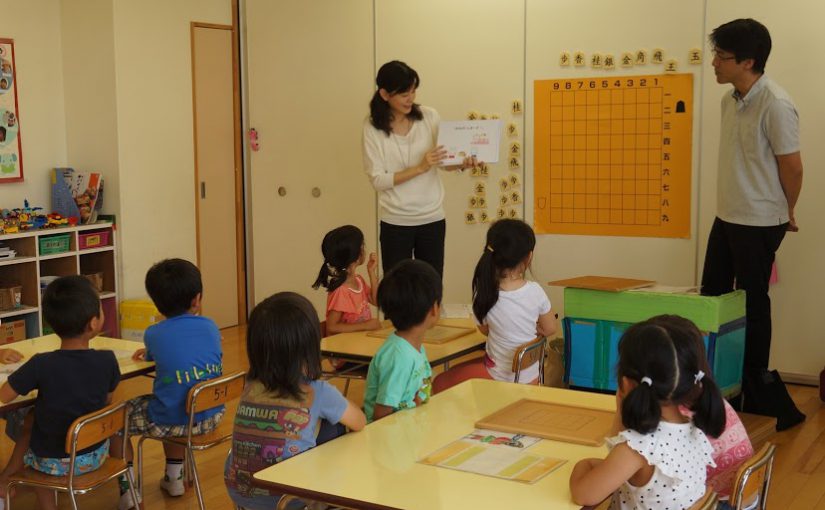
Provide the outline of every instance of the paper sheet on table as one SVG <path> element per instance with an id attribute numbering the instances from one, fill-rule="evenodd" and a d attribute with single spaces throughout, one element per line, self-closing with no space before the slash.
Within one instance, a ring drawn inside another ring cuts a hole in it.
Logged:
<path id="1" fill-rule="evenodd" d="M 679 294 L 694 294 L 698 292 L 698 286 L 677 286 L 663 285 L 658 283 L 653 285 L 636 289 L 629 289 L 628 292 L 643 292 L 656 293 Z"/>
<path id="2" fill-rule="evenodd" d="M 442 304 L 441 314 L 441 318 L 468 318 L 472 316 L 472 306 L 468 304 Z"/>
<path id="3" fill-rule="evenodd" d="M 135 350 L 117 349 L 111 349 L 115 356 L 117 360 L 124 359 L 131 359 L 132 356 L 136 349 Z"/>
<path id="4" fill-rule="evenodd" d="M 479 162 L 490 163 L 497 163 L 499 159 L 501 131 L 501 120 L 475 120 L 473 121 L 441 121 L 439 128 L 438 145 L 442 145 L 447 152 L 447 157 L 442 161 L 442 165 L 452 165 L 461 164 L 466 157 L 475 156 Z"/>
<path id="5" fill-rule="evenodd" d="M 420 463 L 531 484 L 539 480 L 565 463 L 565 460 L 547 457 L 530 453 L 528 449 L 540 439 L 520 435 L 477 429 L 474 432 L 442 448 L 419 460 Z"/>

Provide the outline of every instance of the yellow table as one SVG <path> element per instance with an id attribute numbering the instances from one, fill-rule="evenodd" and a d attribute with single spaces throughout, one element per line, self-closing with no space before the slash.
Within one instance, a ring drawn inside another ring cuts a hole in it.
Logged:
<path id="1" fill-rule="evenodd" d="M 422 407 L 399 412 L 368 425 L 364 431 L 347 435 L 256 473 L 254 484 L 284 493 L 354 508 L 428 510 L 517 508 L 521 510 L 559 510 L 580 508 L 571 501 L 568 484 L 570 474 L 577 460 L 587 457 L 603 457 L 608 453 L 605 447 L 593 447 L 543 440 L 529 449 L 534 453 L 567 460 L 563 466 L 532 485 L 416 463 L 418 459 L 459 438 L 473 430 L 475 421 L 521 398 L 529 398 L 610 410 L 615 410 L 615 396 L 560 389 L 474 379 L 434 396 Z"/>
<path id="2" fill-rule="evenodd" d="M 366 331 L 343 333 L 323 338 L 321 342 L 321 352 L 323 356 L 335 358 L 357 363 L 369 363 L 385 339 L 377 337 L 368 336 Z M 477 350 L 483 349 L 487 338 L 477 330 L 475 324 L 471 318 L 460 318 L 458 319 L 440 319 L 439 324 L 472 328 L 473 332 L 442 344 L 424 344 L 431 366 L 444 364 L 446 370 L 450 361 L 463 356 Z"/>
<path id="3" fill-rule="evenodd" d="M 96 337 L 90 341 L 90 348 L 101 350 L 111 350 L 115 352 L 121 373 L 121 379 L 127 379 L 152 372 L 155 366 L 155 362 L 137 361 L 132 360 L 131 356 L 136 349 L 140 348 L 143 344 L 139 342 L 103 337 Z M 3 348 L 12 348 L 22 353 L 24 357 L 23 363 L 35 354 L 52 351 L 60 348 L 60 338 L 56 335 L 48 335 L 42 337 L 34 338 L 2 345 Z M 0 405 L 0 411 L 6 411 L 29 404 L 35 400 L 37 393 L 34 391 L 26 395 L 22 395 L 7 404 Z M 0 378 L 4 383 L 8 375 L 3 373 Z M 1 372 L 5 365 L 0 365 Z"/>

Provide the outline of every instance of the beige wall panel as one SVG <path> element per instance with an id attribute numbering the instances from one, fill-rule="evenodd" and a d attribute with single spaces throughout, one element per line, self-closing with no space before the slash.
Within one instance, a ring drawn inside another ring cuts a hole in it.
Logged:
<path id="1" fill-rule="evenodd" d="M 788 233 L 777 253 L 778 283 L 771 287 L 773 332 L 770 366 L 783 372 L 816 377 L 825 365 L 825 345 L 822 341 L 821 302 L 818 293 L 825 285 L 825 274 L 821 269 L 825 245 L 825 203 L 821 198 L 821 191 L 825 186 L 825 177 L 819 169 L 825 165 L 825 146 L 821 141 L 825 126 L 825 102 L 821 86 L 824 71 L 815 63 L 818 50 L 825 47 L 825 37 L 821 25 L 825 10 L 822 4 L 805 0 L 792 0 L 785 2 L 735 0 L 726 2 L 708 2 L 706 29 L 708 33 L 721 24 L 736 18 L 751 17 L 765 24 L 771 33 L 773 47 L 766 68 L 766 73 L 786 90 L 794 100 L 800 115 L 801 150 L 805 171 L 803 189 L 795 214 L 801 231 Z M 708 235 L 716 210 L 716 188 L 718 141 L 720 125 L 720 102 L 723 94 L 730 93 L 730 85 L 718 85 L 710 68 L 704 78 L 705 118 L 701 139 L 702 144 L 701 211 L 698 240 L 700 249 L 697 263 L 701 273 Z"/>
<path id="2" fill-rule="evenodd" d="M 376 251 L 374 193 L 363 173 L 361 159 L 361 125 L 366 116 L 373 70 L 373 32 L 372 3 L 360 0 L 339 0 L 291 1 L 247 0 L 246 8 L 249 126 L 258 129 L 261 151 L 251 153 L 251 181 L 249 185 L 252 214 L 254 301 L 251 306 L 277 291 L 295 291 L 310 298 L 321 313 L 325 310 L 326 292 L 310 289 L 322 262 L 320 247 L 323 236 L 330 229 L 345 224 L 357 224 L 365 233 L 367 250 Z M 321 196 L 315 199 L 311 193 L 313 187 L 320 188 Z M 281 198 L 277 192 L 279 187 L 285 188 L 287 194 Z"/>
<path id="3" fill-rule="evenodd" d="M 122 242 L 123 298 L 145 295 L 143 282 L 147 269 L 161 258 L 175 257 L 196 261 L 193 125 L 190 26 L 191 21 L 231 25 L 230 1 L 226 0 L 141 1 L 114 0 L 114 21 L 121 209 L 119 224 Z"/>
<path id="4" fill-rule="evenodd" d="M 532 223 L 533 177 L 532 170 L 533 132 L 532 97 L 534 80 L 585 76 L 610 77 L 637 74 L 656 74 L 662 72 L 662 66 L 650 64 L 627 69 L 617 67 L 614 71 L 596 70 L 589 67 L 559 67 L 560 52 L 612 53 L 618 57 L 624 52 L 657 47 L 665 49 L 667 56 L 678 60 L 680 72 L 702 73 L 702 66 L 690 66 L 685 62 L 689 48 L 701 47 L 705 37 L 702 31 L 703 7 L 701 2 L 631 0 L 624 2 L 607 2 L 596 0 L 563 1 L 527 0 L 526 105 L 527 186 L 526 197 L 528 218 Z M 541 235 L 538 241 L 533 266 L 535 277 L 541 282 L 587 274 L 611 275 L 654 280 L 671 285 L 690 285 L 694 283 L 696 250 L 695 225 L 691 225 L 691 239 L 673 239 L 562 235 Z M 693 178 L 692 202 L 695 210 L 699 154 L 698 131 L 701 123 L 699 97 L 701 79 L 698 73 L 694 80 L 694 97 L 696 104 L 694 113 Z M 561 288 L 550 288 L 550 298 L 559 312 L 563 311 Z"/>
<path id="5" fill-rule="evenodd" d="M 21 2 L 17 0 L 0 0 L 0 37 L 15 39 L 16 74 L 23 161 L 24 182 L 0 184 L 0 208 L 22 207 L 24 198 L 28 198 L 32 205 L 47 207 L 50 203 L 49 172 L 54 166 L 64 166 L 67 162 L 64 86 L 61 45 L 61 11 L 60 2 L 56 0 L 38 0 Z"/>

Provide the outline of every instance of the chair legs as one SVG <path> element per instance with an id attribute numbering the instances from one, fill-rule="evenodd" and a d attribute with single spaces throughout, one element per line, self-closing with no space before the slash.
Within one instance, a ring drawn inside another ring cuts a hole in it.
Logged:
<path id="1" fill-rule="evenodd" d="M 139 496 L 142 498 L 143 494 L 144 479 L 143 474 L 143 443 L 147 436 L 143 436 L 138 440 L 137 447 L 137 487 Z M 134 501 L 138 501 L 137 499 Z"/>
<path id="2" fill-rule="evenodd" d="M 194 453 L 191 449 L 187 448 L 185 455 L 189 460 L 189 464 L 191 468 L 192 472 L 192 476 L 194 480 L 195 489 L 198 500 L 200 510 L 205 510 L 205 507 L 201 490 L 197 469 L 195 464 Z"/>
<path id="3" fill-rule="evenodd" d="M 141 506 L 139 502 L 137 486 L 130 470 L 128 468 L 125 472 L 133 500 L 135 503 L 135 510 L 140 510 Z M 58 506 L 58 496 L 59 492 L 63 491 L 67 492 L 73 510 L 78 510 L 79 508 L 75 492 L 65 487 L 60 490 L 61 491 L 55 490 L 53 491 L 55 506 Z M 5 509 L 12 509 L 11 498 L 12 489 L 19 483 L 12 481 L 7 486 L 7 491 L 4 499 L 5 503 Z"/>
<path id="4" fill-rule="evenodd" d="M 135 506 L 135 510 L 140 510 L 141 506 L 142 506 L 141 499 L 142 494 L 139 494 L 136 483 L 132 474 L 132 470 L 127 468 L 126 472 L 125 472 L 131 495 Z"/>

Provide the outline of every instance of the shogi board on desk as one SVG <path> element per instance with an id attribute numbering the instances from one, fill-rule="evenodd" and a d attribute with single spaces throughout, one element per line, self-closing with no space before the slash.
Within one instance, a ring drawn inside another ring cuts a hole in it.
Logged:
<path id="1" fill-rule="evenodd" d="M 477 428 L 516 433 L 571 443 L 595 446 L 601 445 L 613 423 L 614 413 L 605 410 L 574 406 L 530 399 L 521 399 L 483 418 L 474 424 Z"/>
<path id="2" fill-rule="evenodd" d="M 442 344 L 466 335 L 472 333 L 475 329 L 466 327 L 437 324 L 424 334 L 423 342 L 431 344 Z M 377 330 L 368 332 L 366 336 L 381 338 L 386 338 L 397 329 L 391 326 Z"/>
<path id="3" fill-rule="evenodd" d="M 617 292 L 647 287 L 655 284 L 655 281 L 615 277 L 595 276 L 589 275 L 549 282 L 548 285 L 554 286 L 569 287 L 604 291 Z"/>

